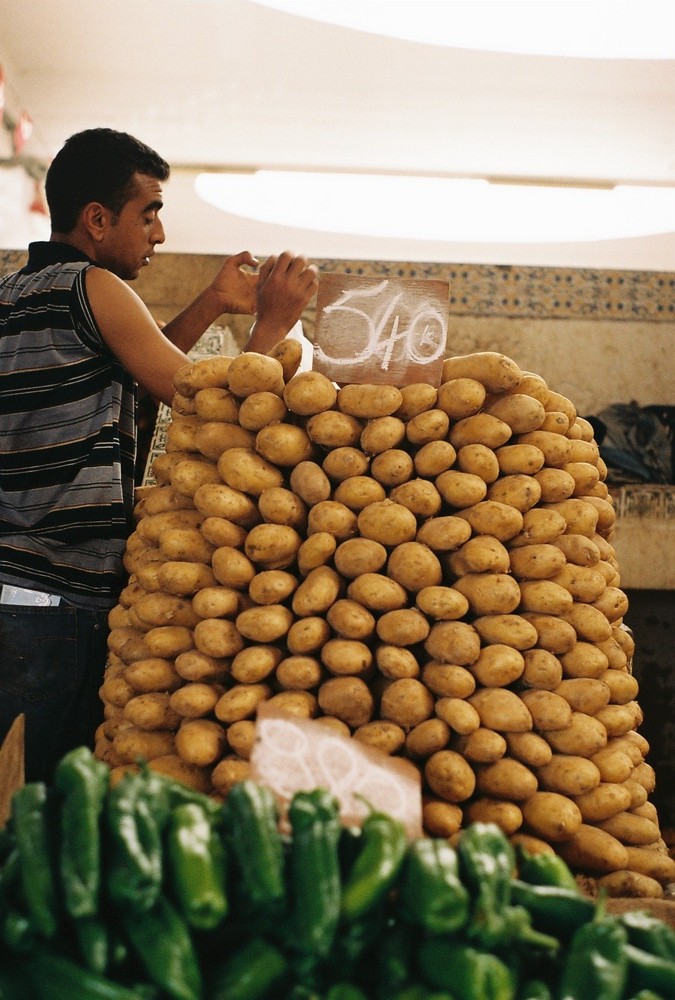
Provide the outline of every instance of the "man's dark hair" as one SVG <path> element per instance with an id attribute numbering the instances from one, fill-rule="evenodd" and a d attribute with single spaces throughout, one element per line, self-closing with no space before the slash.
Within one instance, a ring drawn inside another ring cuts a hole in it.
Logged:
<path id="1" fill-rule="evenodd" d="M 84 130 L 70 137 L 52 161 L 46 175 L 45 190 L 53 232 L 70 233 L 74 227 L 81 209 L 88 203 L 97 201 L 117 215 L 133 193 L 133 175 L 137 172 L 165 181 L 169 178 L 170 165 L 152 149 L 129 134 L 106 128 Z"/>

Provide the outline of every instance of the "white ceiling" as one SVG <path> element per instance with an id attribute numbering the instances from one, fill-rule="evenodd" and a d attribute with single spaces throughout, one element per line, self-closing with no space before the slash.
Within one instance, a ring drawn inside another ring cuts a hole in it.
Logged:
<path id="1" fill-rule="evenodd" d="M 390 239 L 355 238 L 349 244 L 306 230 L 289 231 L 226 215 L 199 202 L 191 189 L 194 173 L 201 168 L 269 167 L 411 172 L 444 175 L 675 185 L 675 60 L 612 60 L 514 55 L 414 43 L 320 23 L 245 0 L 2 0 L 0 7 L 0 61 L 5 71 L 7 112 L 28 111 L 35 127 L 25 154 L 47 161 L 70 133 L 100 124 L 131 132 L 157 149 L 174 167 L 166 195 L 167 251 L 228 253 L 246 247 L 261 256 L 287 246 L 315 257 L 354 257 L 675 270 L 675 233 L 602 243 L 545 245 L 453 243 L 451 232 L 445 242 L 401 245 Z M 664 1 L 655 32 L 675 30 L 675 4 Z M 606 2 L 608 30 L 615 4 Z M 383 19 L 393 2 L 381 0 Z"/>

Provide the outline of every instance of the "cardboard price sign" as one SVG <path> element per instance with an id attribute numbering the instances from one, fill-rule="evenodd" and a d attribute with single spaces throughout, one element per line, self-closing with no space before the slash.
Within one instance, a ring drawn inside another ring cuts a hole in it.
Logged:
<path id="1" fill-rule="evenodd" d="M 439 386 L 441 378 L 447 338 L 449 284 L 435 280 L 365 277 L 343 274 L 325 274 L 319 280 L 313 359 L 313 368 L 337 383 L 386 384 L 398 386 L 421 382 Z"/>

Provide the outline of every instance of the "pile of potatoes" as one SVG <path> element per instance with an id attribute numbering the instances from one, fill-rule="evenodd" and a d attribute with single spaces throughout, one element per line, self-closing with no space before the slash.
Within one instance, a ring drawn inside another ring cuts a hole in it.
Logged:
<path id="1" fill-rule="evenodd" d="M 153 767 L 219 797 L 249 772 L 257 708 L 264 701 L 415 762 L 423 778 L 423 825 L 429 834 L 451 837 L 472 820 L 495 821 L 517 845 L 560 853 L 575 871 L 596 877 L 610 895 L 660 896 L 675 874 L 649 794 L 655 788 L 631 664 L 633 641 L 622 620 L 628 608 L 611 539 L 616 516 L 592 427 L 568 399 L 500 353 L 484 352 L 445 359 L 440 386 L 336 385 L 317 371 L 299 371 L 300 345 L 286 339 L 269 355 L 205 358 L 179 371 L 165 451 L 153 461 L 154 485 L 142 488 L 125 554 L 128 583 L 110 617 L 109 660 L 101 690 L 106 719 L 96 734 L 96 755 L 121 772 L 143 756 Z"/>

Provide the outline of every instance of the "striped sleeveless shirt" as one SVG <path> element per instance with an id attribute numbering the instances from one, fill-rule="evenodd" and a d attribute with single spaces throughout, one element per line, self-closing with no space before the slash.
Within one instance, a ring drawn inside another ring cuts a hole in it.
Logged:
<path id="1" fill-rule="evenodd" d="M 84 281 L 87 268 L 95 265 L 78 250 L 62 243 L 31 243 L 26 268 L 0 279 L 0 582 L 61 594 L 76 603 L 94 607 L 112 607 L 123 583 L 122 558 L 131 523 L 134 481 L 136 388 L 132 378 L 106 347 L 89 306 Z"/>

